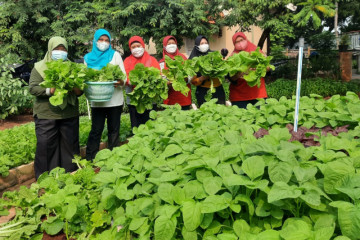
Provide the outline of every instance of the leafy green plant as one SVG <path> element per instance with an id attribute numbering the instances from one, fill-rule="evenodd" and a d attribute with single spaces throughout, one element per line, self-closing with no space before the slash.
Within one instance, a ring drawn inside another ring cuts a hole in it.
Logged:
<path id="1" fill-rule="evenodd" d="M 49 100 L 52 105 L 57 106 L 63 104 L 64 100 L 68 95 L 68 92 L 75 88 L 84 89 L 85 86 L 86 72 L 87 67 L 85 65 L 79 64 L 69 61 L 56 60 L 46 63 L 48 68 L 45 73 L 44 81 L 40 85 L 46 88 L 55 88 L 55 92 L 50 98 Z"/>
<path id="2" fill-rule="evenodd" d="M 135 86 L 132 92 L 127 94 L 130 96 L 131 104 L 134 105 L 139 113 L 144 113 L 147 108 L 149 110 L 153 108 L 153 104 L 155 103 L 159 104 L 168 97 L 168 93 L 167 80 L 162 77 L 159 69 L 152 67 L 146 67 L 142 64 L 138 62 L 133 70 L 129 72 L 130 83 Z"/>
<path id="3" fill-rule="evenodd" d="M 260 87 L 261 79 L 263 77 L 265 77 L 268 68 L 275 70 L 274 66 L 270 64 L 272 57 L 266 57 L 261 53 L 259 48 L 257 48 L 256 51 L 249 53 L 245 51 L 241 51 L 241 52 L 232 56 L 227 59 L 228 71 L 230 77 L 234 76 L 238 72 L 244 73 L 243 77 L 247 84 L 251 87 L 255 86 Z"/>
<path id="4" fill-rule="evenodd" d="M 339 44 L 342 45 L 350 45 L 350 38 L 348 34 L 343 34 L 340 39 L 340 40 Z"/>
<path id="5" fill-rule="evenodd" d="M 317 94 L 326 97 L 332 96 L 337 94 L 341 95 L 345 95 L 349 91 L 353 91 L 360 94 L 360 85 L 356 83 L 350 82 L 343 82 L 338 80 L 318 78 L 314 78 L 312 79 L 302 79 L 301 90 L 301 96 L 309 96 L 312 94 Z M 290 98 L 295 95 L 296 91 L 296 81 L 288 79 L 279 79 L 266 85 L 268 95 L 269 97 L 279 99 L 284 96 L 285 97 Z"/>
<path id="6" fill-rule="evenodd" d="M 82 167 L 73 175 L 57 169 L 40 177 L 37 184 L 33 184 L 30 189 L 21 188 L 19 192 L 6 192 L 0 202 L 0 210 L 7 211 L 11 206 L 17 209 L 17 217 L 4 227 L 32 220 L 38 226 L 10 237 L 41 236 L 43 231 L 53 235 L 63 231 L 68 238 L 85 239 L 208 239 L 324 239 L 357 239 L 360 232 L 358 210 L 360 198 L 358 191 L 359 168 L 358 159 L 360 146 L 359 105 L 360 101 L 357 95 L 349 92 L 346 96 L 335 96 L 327 101 L 316 95 L 301 98 L 301 109 L 300 124 L 305 125 L 304 120 L 313 119 L 319 125 L 341 126 L 348 123 L 348 132 L 342 132 L 335 136 L 316 133 L 319 145 L 306 148 L 299 142 L 291 140 L 291 135 L 285 125 L 293 120 L 290 113 L 294 110 L 294 99 L 269 99 L 260 101 L 257 106 L 249 106 L 247 110 L 214 104 L 214 100 L 205 104 L 197 111 L 180 111 L 175 108 L 150 113 L 153 120 L 136 129 L 128 144 L 116 149 L 99 151 L 93 164 L 102 169 L 95 175 L 90 163 L 78 159 L 74 161 Z M 265 136 L 257 139 L 253 134 L 262 127 L 271 128 Z M 42 223 L 38 221 L 43 215 L 47 219 Z M 38 196 L 40 188 L 43 194 Z"/>
<path id="7" fill-rule="evenodd" d="M 84 81 L 95 82 L 110 82 L 118 80 L 123 80 L 123 82 L 126 78 L 126 76 L 122 71 L 118 65 L 107 64 L 107 65 L 100 70 L 88 69 L 86 69 L 85 75 L 86 80 Z"/>
<path id="8" fill-rule="evenodd" d="M 15 70 L 9 65 L 9 56 L 5 56 L 0 58 L 0 120 L 4 119 L 10 115 L 16 114 L 22 111 L 25 107 L 30 107 L 33 99 L 30 94 L 28 87 L 25 82 L 20 79 L 14 78 L 11 73 Z"/>
<path id="9" fill-rule="evenodd" d="M 328 52 L 336 47 L 335 35 L 329 31 L 324 31 L 320 33 L 312 35 L 309 39 L 308 42 L 314 50 L 315 48 L 316 50 L 317 51 L 323 51 Z"/>
<path id="10" fill-rule="evenodd" d="M 174 60 L 167 56 L 165 56 L 165 62 L 168 69 L 164 69 L 162 72 L 169 80 L 172 84 L 173 89 L 176 91 L 180 91 L 183 95 L 187 96 L 189 91 L 189 89 L 187 86 L 186 80 L 189 76 L 193 76 L 196 74 L 193 70 L 192 66 L 186 66 L 192 63 L 188 61 L 186 61 L 180 56 L 176 56 L 175 55 Z"/>

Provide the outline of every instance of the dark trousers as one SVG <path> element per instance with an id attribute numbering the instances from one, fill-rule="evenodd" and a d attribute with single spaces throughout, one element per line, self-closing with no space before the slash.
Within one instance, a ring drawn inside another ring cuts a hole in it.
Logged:
<path id="1" fill-rule="evenodd" d="M 138 127 L 142 124 L 145 124 L 150 118 L 149 114 L 151 110 L 145 110 L 145 112 L 141 114 L 137 112 L 136 107 L 132 105 L 128 105 L 129 109 L 129 110 L 131 125 L 132 128 L 137 127 Z"/>
<path id="2" fill-rule="evenodd" d="M 230 102 L 233 104 L 231 105 L 238 106 L 239 108 L 243 108 L 246 109 L 247 105 L 249 104 L 253 104 L 253 105 L 257 103 L 259 101 L 256 99 L 252 99 L 254 100 L 240 101 L 236 101 Z"/>
<path id="3" fill-rule="evenodd" d="M 209 88 L 201 87 L 198 86 L 196 89 L 196 93 L 195 93 L 197 101 L 197 103 L 199 107 L 204 103 L 206 102 L 205 97 L 207 93 L 210 89 Z M 221 104 L 225 105 L 225 92 L 223 87 L 221 84 L 221 86 L 214 88 L 216 89 L 215 93 L 212 93 L 212 99 L 216 98 L 218 99 L 217 104 Z"/>
<path id="4" fill-rule="evenodd" d="M 186 105 L 188 106 L 181 106 L 181 110 L 190 110 L 191 109 L 191 105 Z"/>
<path id="5" fill-rule="evenodd" d="M 60 119 L 56 120 L 48 119 L 39 119 L 35 116 L 35 130 L 37 139 L 37 143 L 34 166 L 36 180 L 43 173 L 51 170 L 57 167 L 61 167 L 65 169 L 66 172 L 71 172 L 77 170 L 77 165 L 72 162 L 73 157 L 80 154 L 79 141 L 79 118 L 77 117 L 66 119 Z"/>
<path id="6" fill-rule="evenodd" d="M 92 125 L 90 133 L 88 138 L 86 150 L 86 160 L 93 160 L 99 150 L 99 146 L 100 142 L 105 123 L 105 119 L 107 119 L 108 137 L 108 148 L 111 150 L 119 145 L 119 135 L 121 116 L 122 110 L 122 106 L 117 106 L 115 107 L 91 108 L 92 112 Z"/>

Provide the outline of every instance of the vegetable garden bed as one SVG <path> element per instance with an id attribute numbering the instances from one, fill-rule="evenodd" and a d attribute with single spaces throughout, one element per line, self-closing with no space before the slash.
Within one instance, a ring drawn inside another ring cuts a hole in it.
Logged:
<path id="1" fill-rule="evenodd" d="M 302 140 L 296 139 L 289 124 L 293 123 L 294 100 L 284 98 L 261 101 L 256 106 L 249 106 L 247 110 L 207 103 L 196 111 L 179 111 L 175 109 L 167 109 L 161 112 L 152 112 L 151 116 L 154 120 L 140 126 L 127 144 L 112 151 L 104 150 L 98 153 L 93 165 L 85 165 L 73 175 L 64 173 L 62 169 L 56 169 L 49 174 L 44 175 L 28 189 L 23 187 L 17 192 L 6 192 L 0 202 L 0 211 L 4 216 L 11 207 L 17 208 L 17 216 L 6 225 L 14 232 L 8 233 L 0 226 L 0 232 L 15 239 L 37 236 L 40 240 L 44 231 L 52 235 L 64 232 L 68 238 L 83 239 L 128 239 L 132 237 L 138 239 L 205 239 L 209 240 L 236 239 L 246 240 L 274 239 L 321 240 L 334 239 L 339 240 L 360 239 L 359 193 L 360 143 L 360 100 L 356 94 L 348 93 L 345 97 L 335 96 L 327 100 L 315 95 L 301 98 L 299 124 L 304 128 Z M 316 146 L 304 146 L 303 140 L 312 136 Z M 94 166 L 102 168 L 98 174 L 93 171 Z M 321 134 L 324 129 L 332 134 Z M 305 133 L 309 129 L 316 132 Z M 47 220 L 40 222 L 45 215 Z"/>
<path id="2" fill-rule="evenodd" d="M 30 123 L 10 129 L 0 132 L 0 140 L 1 146 L 4 146 L 1 151 L 0 160 L 0 169 L 2 170 L 0 176 L 0 197 L 2 196 L 3 192 L 17 189 L 23 185 L 29 185 L 35 181 L 33 161 L 35 154 L 36 144 L 36 140 L 34 127 L 34 123 Z M 86 147 L 83 146 L 87 143 L 87 138 L 91 128 L 91 121 L 85 117 L 81 117 L 80 122 L 80 142 L 82 147 L 80 149 L 80 156 L 85 158 Z M 124 115 L 122 118 L 120 134 L 120 139 L 123 141 L 119 144 L 121 145 L 128 142 L 126 138 L 130 135 L 131 131 L 128 115 Z M 102 142 L 100 144 L 100 150 L 107 148 L 107 132 L 105 131 L 102 136 Z"/>

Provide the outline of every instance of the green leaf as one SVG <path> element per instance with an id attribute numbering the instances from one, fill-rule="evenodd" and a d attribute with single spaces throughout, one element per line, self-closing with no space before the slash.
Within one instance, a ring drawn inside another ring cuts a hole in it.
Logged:
<path id="1" fill-rule="evenodd" d="M 197 202 L 193 201 L 185 201 L 181 210 L 182 211 L 184 224 L 187 230 L 191 232 L 195 230 L 200 226 L 203 216 L 203 214 L 201 212 L 201 204 Z"/>
<path id="2" fill-rule="evenodd" d="M 55 217 L 49 217 L 47 220 L 42 223 L 41 227 L 45 230 L 47 234 L 51 235 L 55 235 L 59 233 L 63 228 L 65 224 L 64 223 L 62 220 L 54 218 Z M 55 219 L 57 220 L 52 220 Z"/>
<path id="3" fill-rule="evenodd" d="M 155 220 L 154 231 L 155 239 L 158 240 L 171 240 L 175 232 L 176 224 L 177 223 L 176 218 L 173 218 L 169 219 L 168 217 L 164 216 L 160 216 Z"/>
<path id="4" fill-rule="evenodd" d="M 184 226 L 182 229 L 182 235 L 184 240 L 197 240 L 197 232 L 195 231 L 188 231 Z"/>
<path id="5" fill-rule="evenodd" d="M 291 164 L 287 162 L 283 162 L 271 161 L 268 167 L 268 172 L 270 180 L 274 183 L 277 182 L 281 182 L 288 183 L 292 175 L 293 168 Z"/>
<path id="6" fill-rule="evenodd" d="M 282 199 L 293 198 L 297 198 L 301 196 L 301 190 L 297 189 L 299 188 L 295 186 L 290 186 L 287 184 L 283 182 L 276 182 L 272 187 L 268 195 L 268 202 L 271 203 Z"/>
<path id="7" fill-rule="evenodd" d="M 351 239 L 358 239 L 360 235 L 360 207 L 352 204 L 348 202 L 340 201 L 330 202 L 330 206 L 337 208 L 338 208 L 338 221 L 343 235 L 350 238 Z"/>
<path id="8" fill-rule="evenodd" d="M 166 202 L 170 203 L 171 204 L 173 203 L 172 190 L 174 186 L 172 184 L 168 183 L 161 183 L 158 188 L 158 193 L 160 198 Z"/>
<path id="9" fill-rule="evenodd" d="M 336 189 L 342 182 L 344 178 L 348 175 L 354 174 L 355 172 L 352 161 L 348 160 L 349 159 L 346 159 L 342 160 L 338 160 L 331 162 L 327 163 L 325 168 L 324 175 L 324 189 L 326 193 L 333 194 L 337 194 L 338 192 Z"/>
<path id="10" fill-rule="evenodd" d="M 253 180 L 263 175 L 264 173 L 265 163 L 261 157 L 259 156 L 252 156 L 254 157 L 250 157 L 244 160 L 242 166 L 243 171 Z"/>
<path id="11" fill-rule="evenodd" d="M 204 178 L 203 183 L 205 191 L 210 195 L 214 195 L 221 189 L 222 183 L 222 179 L 219 177 L 206 177 L 208 178 Z"/>
<path id="12" fill-rule="evenodd" d="M 311 234 L 311 229 L 309 225 L 309 224 L 302 220 L 298 219 L 293 219 L 291 218 L 286 220 L 281 231 L 280 232 L 280 236 L 285 240 L 306 240 L 310 238 Z"/>
<path id="13" fill-rule="evenodd" d="M 201 204 L 201 213 L 210 213 L 217 212 L 226 208 L 229 207 L 229 203 L 227 202 L 225 197 L 221 195 L 222 196 L 216 195 L 212 195 L 207 197 L 206 198 Z"/>
<path id="14" fill-rule="evenodd" d="M 305 168 L 297 166 L 295 166 L 293 172 L 294 170 L 295 177 L 297 178 L 298 182 L 305 182 L 313 179 L 315 176 L 317 172 L 317 168 L 315 167 Z"/>
<path id="15" fill-rule="evenodd" d="M 278 240 L 282 239 L 280 237 L 280 233 L 277 231 L 270 229 L 271 230 L 266 230 L 262 232 L 257 235 L 256 240 Z"/>
<path id="16" fill-rule="evenodd" d="M 130 223 L 129 228 L 129 230 L 134 231 L 140 228 L 148 218 L 146 217 L 141 217 L 139 218 L 133 218 Z"/>

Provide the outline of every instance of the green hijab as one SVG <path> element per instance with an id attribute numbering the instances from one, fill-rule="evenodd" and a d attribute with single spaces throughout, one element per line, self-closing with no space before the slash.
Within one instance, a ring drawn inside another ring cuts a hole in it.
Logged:
<path id="1" fill-rule="evenodd" d="M 68 51 L 68 46 L 67 42 L 64 38 L 55 36 L 51 38 L 48 43 L 48 50 L 43 60 L 39 61 L 40 62 L 35 63 L 35 68 L 44 79 L 45 75 L 44 71 L 47 70 L 47 66 L 46 63 L 52 61 L 51 54 L 54 49 L 60 45 L 63 45 Z"/>

